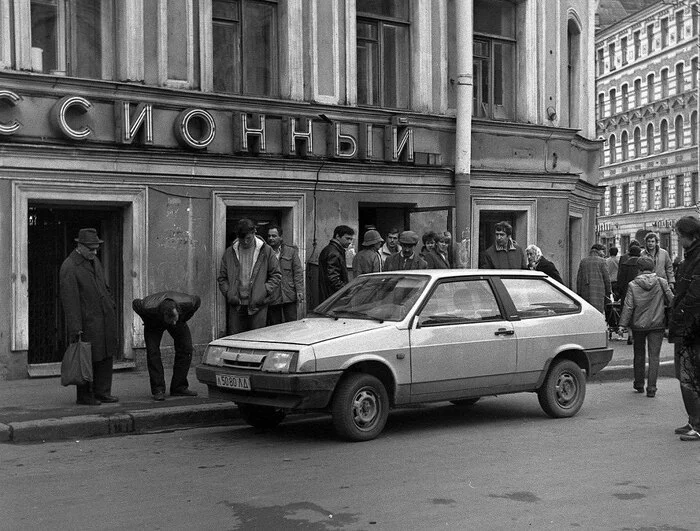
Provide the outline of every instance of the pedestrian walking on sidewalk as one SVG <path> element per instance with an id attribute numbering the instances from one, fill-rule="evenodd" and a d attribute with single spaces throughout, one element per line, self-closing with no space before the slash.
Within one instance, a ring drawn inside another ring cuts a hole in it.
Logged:
<path id="1" fill-rule="evenodd" d="M 646 353 L 648 349 L 647 397 L 654 397 L 657 390 L 657 380 L 659 368 L 659 358 L 664 336 L 666 307 L 673 302 L 673 294 L 666 280 L 658 277 L 654 271 L 655 267 L 654 260 L 650 257 L 640 257 L 637 263 L 640 271 L 636 278 L 630 282 L 626 293 L 619 324 L 623 328 L 629 327 L 633 330 L 634 374 L 633 388 L 640 393 L 644 392 Z"/>
<path id="2" fill-rule="evenodd" d="M 201 305 L 200 297 L 172 291 L 165 291 L 150 295 L 142 299 L 135 299 L 132 304 L 133 310 L 143 319 L 150 387 L 155 401 L 165 401 L 165 380 L 160 348 L 160 344 L 164 331 L 168 331 L 174 341 L 175 355 L 170 390 L 171 396 L 197 396 L 197 392 L 190 390 L 187 378 L 193 352 L 191 333 L 187 323 Z"/>
<path id="3" fill-rule="evenodd" d="M 93 381 L 77 387 L 77 403 L 84 405 L 99 405 L 103 402 L 118 402 L 118 398 L 111 395 L 113 364 L 113 359 L 119 352 L 119 331 L 115 302 L 105 280 L 104 270 L 97 256 L 98 249 L 103 242 L 98 236 L 95 228 L 82 228 L 75 239 L 76 247 L 64 261 L 60 269 L 60 292 L 69 342 L 73 343 L 79 341 L 82 333 L 82 340 L 91 343 L 93 374 Z"/>
<path id="4" fill-rule="evenodd" d="M 688 417 L 688 424 L 676 429 L 675 433 L 680 435 L 681 440 L 692 441 L 700 441 L 700 220 L 692 216 L 686 216 L 679 219 L 675 227 L 679 242 L 684 247 L 684 260 L 679 266 L 676 277 L 674 302 L 672 308 L 669 329 L 669 342 L 674 344 L 675 377 L 680 381 L 681 394 Z"/>

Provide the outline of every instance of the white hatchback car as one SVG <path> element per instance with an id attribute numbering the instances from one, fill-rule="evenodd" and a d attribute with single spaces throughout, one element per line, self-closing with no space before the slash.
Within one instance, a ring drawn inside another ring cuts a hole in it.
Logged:
<path id="1" fill-rule="evenodd" d="M 208 386 L 210 396 L 235 401 L 243 418 L 252 426 L 271 427 L 281 422 L 288 411 L 311 410 L 330 411 L 338 435 L 350 440 L 360 441 L 374 439 L 383 430 L 391 407 L 427 402 L 450 401 L 459 405 L 471 405 L 483 396 L 526 391 L 537 392 L 542 409 L 552 417 L 571 417 L 579 411 L 585 398 L 586 379 L 606 366 L 612 358 L 604 316 L 579 296 L 542 273 L 519 270 L 424 270 L 369 274 L 358 277 L 321 304 L 305 319 L 217 339 L 209 344 L 196 371 L 197 378 Z"/>

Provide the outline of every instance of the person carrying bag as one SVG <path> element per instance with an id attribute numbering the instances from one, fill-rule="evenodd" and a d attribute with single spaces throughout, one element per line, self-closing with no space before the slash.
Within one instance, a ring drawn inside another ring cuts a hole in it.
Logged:
<path id="1" fill-rule="evenodd" d="M 83 341 L 81 332 L 77 341 L 69 344 L 63 356 L 61 367 L 61 386 L 68 386 L 73 385 L 82 386 L 93 382 L 92 351 L 91 344 Z"/>

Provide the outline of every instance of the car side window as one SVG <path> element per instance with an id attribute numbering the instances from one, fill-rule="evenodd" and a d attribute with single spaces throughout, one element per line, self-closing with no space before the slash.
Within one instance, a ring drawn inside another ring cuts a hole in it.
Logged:
<path id="1" fill-rule="evenodd" d="M 449 324 L 469 323 L 501 319 L 501 313 L 494 295 L 489 284 L 486 280 L 475 279 L 451 282 L 443 282 L 437 286 L 420 313 L 418 322 L 419 326 L 431 326 Z"/>
<path id="2" fill-rule="evenodd" d="M 577 313 L 580 309 L 579 303 L 552 285 L 543 278 L 502 278 L 503 283 L 507 290 L 515 306 L 518 317 L 527 318 L 553 316 L 572 313 Z"/>

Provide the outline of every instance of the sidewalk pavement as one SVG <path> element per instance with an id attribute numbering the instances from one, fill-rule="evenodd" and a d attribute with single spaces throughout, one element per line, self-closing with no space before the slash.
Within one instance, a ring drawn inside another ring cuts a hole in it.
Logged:
<path id="1" fill-rule="evenodd" d="M 147 371 L 134 369 L 114 372 L 112 393 L 120 398 L 120 403 L 95 406 L 76 405 L 75 387 L 61 387 L 59 377 L 22 380 L 0 381 L 0 442 L 34 442 L 136 433 L 183 427 L 195 427 L 230 424 L 241 420 L 237 408 L 232 402 L 208 398 L 207 386 L 197 381 L 192 369 L 189 375 L 190 388 L 198 392 L 198 397 L 166 397 L 165 402 L 155 402 L 152 398 Z M 631 386 L 633 356 L 632 347 L 623 340 L 611 340 L 610 345 L 614 350 L 612 362 L 597 375 L 591 381 L 630 380 Z M 661 353 L 661 364 L 659 376 L 673 376 L 673 346 L 664 341 Z"/>

